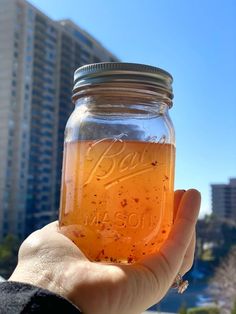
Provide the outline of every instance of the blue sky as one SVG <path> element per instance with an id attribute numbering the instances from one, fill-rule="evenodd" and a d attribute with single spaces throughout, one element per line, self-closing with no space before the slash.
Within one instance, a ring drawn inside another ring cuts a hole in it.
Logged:
<path id="1" fill-rule="evenodd" d="M 186 188 L 194 187 L 200 190 L 203 198 L 201 211 L 202 215 L 211 210 L 210 193 L 210 183 L 227 182 L 229 177 L 236 177 L 236 102 L 235 98 L 236 80 L 236 1 L 232 0 L 177 0 L 121 0 L 117 1 L 107 0 L 34 0 L 29 1 L 53 19 L 70 18 L 91 34 L 123 61 L 145 63 L 163 68 L 171 73 L 174 78 L 174 106 L 170 112 L 176 131 L 177 158 L 176 163 L 176 188 Z"/>

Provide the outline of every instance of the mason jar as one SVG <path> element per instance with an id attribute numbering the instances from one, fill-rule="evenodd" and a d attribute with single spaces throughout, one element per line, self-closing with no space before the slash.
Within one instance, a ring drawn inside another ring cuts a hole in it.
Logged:
<path id="1" fill-rule="evenodd" d="M 175 159 L 175 138 L 173 125 L 169 116 L 169 110 L 172 106 L 172 76 L 162 69 L 147 65 L 127 63 L 99 63 L 80 67 L 74 74 L 73 100 L 75 108 L 66 125 L 62 177 L 59 226 L 62 232 L 74 242 L 91 261 L 115 263 L 132 263 L 144 257 L 157 251 L 168 236 L 173 220 L 174 171 Z"/>

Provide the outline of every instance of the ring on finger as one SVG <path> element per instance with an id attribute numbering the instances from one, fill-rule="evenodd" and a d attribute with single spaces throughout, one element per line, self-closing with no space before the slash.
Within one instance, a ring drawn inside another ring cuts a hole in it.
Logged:
<path id="1" fill-rule="evenodd" d="M 184 280 L 181 274 L 179 273 L 178 273 L 171 287 L 175 289 L 178 289 L 178 293 L 182 294 L 187 288 L 188 288 L 189 284 L 188 280 Z"/>

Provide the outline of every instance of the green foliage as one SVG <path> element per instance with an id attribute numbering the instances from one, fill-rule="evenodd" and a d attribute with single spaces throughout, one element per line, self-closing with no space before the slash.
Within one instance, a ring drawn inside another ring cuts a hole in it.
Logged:
<path id="1" fill-rule="evenodd" d="M 214 307 L 194 307 L 196 308 L 191 308 L 187 310 L 187 314 L 220 314 L 220 310 L 218 308 Z"/>
<path id="2" fill-rule="evenodd" d="M 217 264 L 220 262 L 221 258 L 227 255 L 232 247 L 236 242 L 236 224 L 231 220 L 226 219 L 222 220 L 218 219 L 217 216 L 211 215 L 209 216 L 205 216 L 205 218 L 198 221 L 197 226 L 197 252 L 199 259 L 208 260 L 214 260 Z M 204 244 L 210 244 L 211 246 L 207 246 L 208 250 L 206 252 L 206 245 L 204 249 Z"/>
<path id="3" fill-rule="evenodd" d="M 8 278 L 11 274 L 15 267 L 17 263 L 18 250 L 19 248 L 20 243 L 18 239 L 14 236 L 12 235 L 7 235 L 0 244 L 0 275 L 4 277 L 4 278 Z"/>
<path id="4" fill-rule="evenodd" d="M 185 304 L 182 304 L 178 311 L 179 314 L 187 314 L 187 308 Z"/>
<path id="5" fill-rule="evenodd" d="M 221 226 L 221 236 L 223 240 L 223 244 L 222 242 L 221 245 L 217 246 L 214 247 L 213 251 L 213 255 L 218 259 L 220 259 L 228 254 L 233 245 L 235 245 L 236 241 L 236 227 L 235 225 L 231 225 L 228 223 L 223 223 Z"/>
<path id="6" fill-rule="evenodd" d="M 231 311 L 231 314 L 236 314 L 236 302 L 235 300 L 233 307 Z"/>

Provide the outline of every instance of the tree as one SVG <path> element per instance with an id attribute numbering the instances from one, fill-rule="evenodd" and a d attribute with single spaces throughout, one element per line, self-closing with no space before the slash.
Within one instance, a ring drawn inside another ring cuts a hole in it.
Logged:
<path id="1" fill-rule="evenodd" d="M 178 311 L 179 314 L 187 314 L 187 309 L 185 303 L 183 303 L 180 307 Z"/>
<path id="2" fill-rule="evenodd" d="M 198 308 L 194 307 L 196 308 L 191 308 L 187 310 L 187 314 L 218 314 L 220 313 L 218 308 L 214 307 L 196 307 Z"/>
<path id="3" fill-rule="evenodd" d="M 226 219 L 224 220 L 223 220 L 221 225 L 221 229 L 220 234 L 221 232 L 221 239 L 222 237 L 223 241 L 224 242 L 220 241 L 220 245 L 214 247 L 213 250 L 213 255 L 216 257 L 222 257 L 227 255 L 232 247 L 236 242 L 236 225 L 233 220 L 231 221 Z"/>
<path id="4" fill-rule="evenodd" d="M 17 263 L 18 250 L 19 248 L 20 243 L 18 239 L 12 235 L 7 235 L 0 244 L 0 273 L 4 278 L 8 278 L 11 274 L 15 267 Z"/>
<path id="5" fill-rule="evenodd" d="M 233 246 L 229 253 L 227 257 L 226 256 L 217 268 L 214 275 L 210 282 L 209 289 L 210 294 L 212 295 L 215 300 L 219 305 L 223 314 L 230 314 L 233 309 L 236 298 L 236 274 L 235 270 L 236 260 L 236 246 Z"/>
<path id="6" fill-rule="evenodd" d="M 232 309 L 231 314 L 236 314 L 236 301 L 235 301 Z"/>
<path id="7" fill-rule="evenodd" d="M 205 253 L 210 253 L 216 264 L 220 261 L 220 258 L 227 255 L 232 247 L 236 242 L 236 221 L 232 219 L 221 218 L 217 218 L 217 216 L 212 215 L 210 216 L 205 216 L 205 218 L 198 221 L 197 226 L 197 256 L 201 259 L 206 259 Z M 209 247 L 205 251 L 204 247 Z"/>

